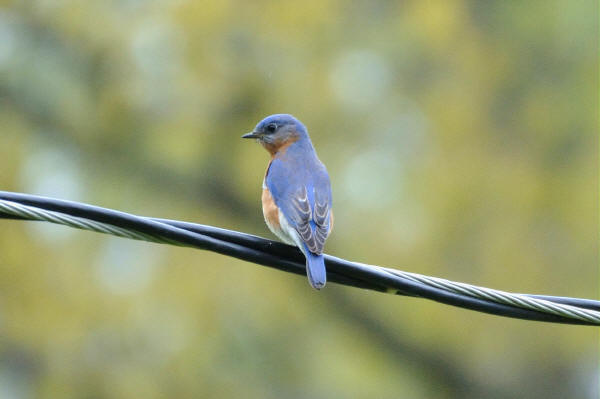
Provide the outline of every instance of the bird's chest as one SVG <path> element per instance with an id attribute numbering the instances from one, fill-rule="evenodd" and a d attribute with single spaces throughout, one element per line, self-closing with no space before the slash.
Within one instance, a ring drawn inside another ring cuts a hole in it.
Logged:
<path id="1" fill-rule="evenodd" d="M 293 232 L 291 229 L 284 216 L 275 203 L 268 189 L 264 186 L 262 196 L 262 206 L 264 218 L 267 225 L 272 232 L 284 242 L 291 245 L 296 245 L 295 241 L 291 235 Z"/>
<path id="2" fill-rule="evenodd" d="M 265 221 L 269 228 L 273 231 L 280 229 L 279 214 L 279 210 L 274 201 L 267 187 L 263 187 L 261 202 L 262 202 L 262 208 Z"/>
<path id="3" fill-rule="evenodd" d="M 266 181 L 271 167 L 272 159 L 268 165 L 263 179 L 262 186 L 262 195 L 261 200 L 262 204 L 262 208 L 265 221 L 269 228 L 274 233 L 279 236 L 279 235 L 276 231 L 281 229 L 279 218 L 279 210 L 275 203 L 274 199 L 271 194 L 267 186 Z"/>

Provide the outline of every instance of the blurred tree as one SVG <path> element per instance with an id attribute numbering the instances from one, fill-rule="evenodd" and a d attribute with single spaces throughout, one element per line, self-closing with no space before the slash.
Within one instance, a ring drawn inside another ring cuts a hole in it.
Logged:
<path id="1" fill-rule="evenodd" d="M 268 113 L 289 112 L 303 119 L 332 178 L 337 226 L 326 251 L 345 257 L 515 291 L 587 297 L 598 297 L 598 2 L 365 1 L 346 3 L 328 0 L 297 3 L 161 1 L 84 2 L 63 1 L 4 2 L 0 7 L 0 188 L 95 203 L 140 214 L 188 220 L 267 235 L 258 203 L 266 158 L 264 152 L 238 138 Z M 590 397 L 598 397 L 597 334 L 594 329 L 510 321 L 430 303 L 331 287 L 316 295 L 301 279 L 199 251 L 136 243 L 53 227 L 3 221 L 0 236 L 0 397 L 155 397 L 166 396 L 264 397 Z"/>

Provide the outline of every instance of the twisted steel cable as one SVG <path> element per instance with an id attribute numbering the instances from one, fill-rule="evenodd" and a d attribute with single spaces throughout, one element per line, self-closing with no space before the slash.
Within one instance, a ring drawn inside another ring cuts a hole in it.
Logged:
<path id="1" fill-rule="evenodd" d="M 294 247 L 247 234 L 214 227 L 178 221 L 143 217 L 80 203 L 18 193 L 0 191 L 0 218 L 5 218 L 44 221 L 127 238 L 165 244 L 193 247 L 212 251 L 281 270 L 298 274 L 305 274 L 304 261 L 299 251 Z M 511 293 L 389 268 L 352 262 L 327 255 L 326 260 L 329 280 L 341 284 L 401 295 L 426 298 L 451 305 L 502 316 L 531 320 L 571 324 L 600 325 L 600 301 L 585 299 Z"/>

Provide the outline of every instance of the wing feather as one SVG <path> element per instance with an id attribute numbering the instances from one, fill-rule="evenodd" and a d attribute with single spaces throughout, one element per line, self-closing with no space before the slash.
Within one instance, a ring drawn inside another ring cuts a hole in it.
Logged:
<path id="1" fill-rule="evenodd" d="M 314 199 L 312 207 L 309 199 L 307 187 L 303 186 L 291 197 L 292 207 L 294 210 L 293 220 L 295 223 L 295 228 L 303 242 L 306 244 L 311 253 L 322 254 L 325 243 L 330 231 L 330 201 L 326 198 L 324 200 L 319 197 L 326 197 L 320 191 L 313 188 L 313 196 Z"/>

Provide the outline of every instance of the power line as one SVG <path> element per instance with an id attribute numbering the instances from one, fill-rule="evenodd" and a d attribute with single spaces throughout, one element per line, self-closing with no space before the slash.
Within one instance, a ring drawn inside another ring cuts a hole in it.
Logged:
<path id="1" fill-rule="evenodd" d="M 18 193 L 0 191 L 0 218 L 6 218 L 43 221 L 139 240 L 204 249 L 284 271 L 305 275 L 304 259 L 296 248 L 248 234 L 209 226 L 165 219 L 142 217 L 118 211 L 75 202 Z M 497 315 L 530 320 L 583 325 L 600 325 L 600 301 L 574 298 L 511 293 L 389 268 L 358 263 L 327 255 L 325 257 L 329 280 L 341 284 L 401 295 L 426 298 L 450 305 Z"/>

